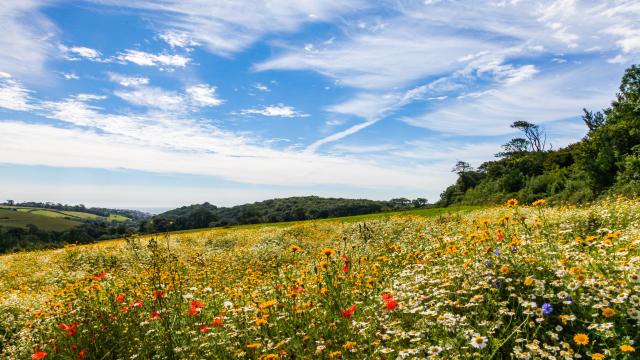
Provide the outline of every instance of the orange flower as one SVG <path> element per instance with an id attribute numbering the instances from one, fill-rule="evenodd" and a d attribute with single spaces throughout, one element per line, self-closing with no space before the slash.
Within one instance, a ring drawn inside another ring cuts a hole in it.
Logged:
<path id="1" fill-rule="evenodd" d="M 349 309 L 345 310 L 342 311 L 342 315 L 349 320 L 351 319 L 351 317 L 354 313 L 356 309 L 356 305 L 354 303 Z"/>
<path id="2" fill-rule="evenodd" d="M 69 336 L 75 336 L 77 333 L 77 329 L 78 322 L 76 322 L 71 325 L 68 325 L 64 323 L 59 324 L 59 328 L 67 332 Z"/>
<path id="3" fill-rule="evenodd" d="M 629 345 L 623 344 L 625 345 L 620 345 L 619 348 L 622 352 L 635 352 L 635 348 Z"/>
<path id="4" fill-rule="evenodd" d="M 33 354 L 31 358 L 33 360 L 37 360 L 45 358 L 48 354 L 47 352 L 37 352 Z"/>
<path id="5" fill-rule="evenodd" d="M 125 294 L 121 294 L 119 295 L 118 295 L 116 299 L 116 303 L 121 303 L 125 298 Z"/>
<path id="6" fill-rule="evenodd" d="M 579 333 L 574 336 L 574 342 L 578 345 L 588 345 L 589 341 L 589 336 L 583 333 Z"/>
<path id="7" fill-rule="evenodd" d="M 611 317 L 615 316 L 616 313 L 615 310 L 609 307 L 605 308 L 602 311 L 603 316 L 607 318 L 611 318 Z"/>

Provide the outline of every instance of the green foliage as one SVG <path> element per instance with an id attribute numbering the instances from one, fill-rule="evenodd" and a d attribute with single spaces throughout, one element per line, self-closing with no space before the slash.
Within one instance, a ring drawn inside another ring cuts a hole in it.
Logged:
<path id="1" fill-rule="evenodd" d="M 405 198 L 399 198 L 388 201 L 379 201 L 360 199 L 323 198 L 315 196 L 307 197 L 294 197 L 270 200 L 231 207 L 217 207 L 208 203 L 186 206 L 166 212 L 155 217 L 141 226 L 141 232 L 159 232 L 202 228 L 220 226 L 230 226 L 251 224 L 285 222 L 351 216 L 417 208 L 427 207 L 427 199 L 419 198 L 412 201 Z"/>
<path id="2" fill-rule="evenodd" d="M 558 150 L 546 150 L 545 134 L 537 125 L 523 121 L 516 121 L 510 126 L 523 131 L 525 138 L 515 138 L 503 146 L 503 152 L 496 155 L 502 159 L 483 163 L 477 170 L 458 172 L 458 180 L 441 194 L 439 205 L 446 206 L 453 204 L 485 204 L 502 202 L 514 196 L 525 203 L 544 197 L 549 201 L 579 203 L 591 201 L 598 197 L 613 194 L 631 195 L 640 193 L 640 67 L 633 65 L 625 72 L 617 95 L 610 107 L 599 112 L 584 111 L 583 120 L 589 129 L 587 136 L 577 143 Z"/>

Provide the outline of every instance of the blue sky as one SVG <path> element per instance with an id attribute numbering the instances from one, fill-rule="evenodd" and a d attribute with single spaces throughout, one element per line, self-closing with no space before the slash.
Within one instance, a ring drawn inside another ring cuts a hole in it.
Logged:
<path id="1" fill-rule="evenodd" d="M 310 194 L 359 198 L 425 197 L 434 202 L 442 190 L 456 179 L 450 168 L 459 159 L 478 165 L 500 151 L 500 145 L 515 135 L 508 125 L 515 120 L 527 120 L 543 126 L 555 148 L 580 140 L 586 129 L 580 119 L 581 108 L 599 109 L 611 102 L 624 69 L 640 58 L 640 4 L 636 1 L 452 1 L 274 0 L 270 1 L 130 0 L 58 1 L 52 0 L 6 0 L 0 6 L 0 145 L 0 198 L 147 209 L 168 208 L 207 201 L 220 205 L 231 205 L 277 197 Z"/>

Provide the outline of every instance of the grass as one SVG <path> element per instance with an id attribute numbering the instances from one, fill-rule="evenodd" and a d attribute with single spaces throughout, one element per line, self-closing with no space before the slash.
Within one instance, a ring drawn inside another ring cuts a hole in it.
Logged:
<path id="1" fill-rule="evenodd" d="M 11 227 L 18 227 L 25 228 L 27 224 L 32 224 L 43 230 L 62 231 L 80 225 L 80 223 L 78 222 L 59 217 L 43 216 L 37 213 L 21 211 L 16 211 L 0 208 L 0 226 Z"/>
<path id="2" fill-rule="evenodd" d="M 438 211 L 407 212 L 369 217 L 221 228 L 110 241 L 55 250 L 0 256 L 0 358 L 30 359 L 35 353 L 47 359 L 241 359 L 320 358 L 324 359 L 401 358 L 494 359 L 583 358 L 638 359 L 638 324 L 640 313 L 640 200 L 611 199 L 583 207 L 507 206 L 463 210 L 439 216 Z"/>
<path id="3" fill-rule="evenodd" d="M 73 211 L 67 211 L 52 209 L 38 208 L 14 206 L 0 205 L 0 209 L 14 209 L 20 212 L 24 212 L 46 217 L 55 218 L 82 219 L 105 219 L 109 221 L 126 221 L 130 219 L 122 215 L 110 214 L 107 218 L 94 214 L 85 212 Z"/>

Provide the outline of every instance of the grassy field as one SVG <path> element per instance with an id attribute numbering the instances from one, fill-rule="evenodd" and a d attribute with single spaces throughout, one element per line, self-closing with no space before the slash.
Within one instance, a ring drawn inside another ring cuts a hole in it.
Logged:
<path id="1" fill-rule="evenodd" d="M 61 217 L 43 216 L 37 213 L 24 211 L 16 211 L 0 208 L 0 226 L 13 227 L 26 227 L 27 224 L 32 224 L 43 230 L 63 231 L 81 224 L 77 221 L 69 220 Z"/>
<path id="2" fill-rule="evenodd" d="M 638 359 L 638 322 L 640 318 L 640 200 L 613 199 L 582 207 L 519 206 L 515 205 L 449 212 L 423 211 L 350 218 L 212 229 L 103 242 L 85 246 L 70 246 L 63 249 L 0 256 L 0 358 L 93 359 L 278 359 L 282 358 L 363 359 L 443 358 L 448 359 L 606 359 Z"/>
<path id="3" fill-rule="evenodd" d="M 109 221 L 125 221 L 129 219 L 126 216 L 111 214 L 106 218 L 91 213 L 74 211 L 67 211 L 51 209 L 37 208 L 4 205 L 0 205 L 0 209 L 14 209 L 20 212 L 29 213 L 35 215 L 52 218 L 66 218 L 70 220 L 79 219 L 77 220 L 86 219 L 105 219 Z"/>

